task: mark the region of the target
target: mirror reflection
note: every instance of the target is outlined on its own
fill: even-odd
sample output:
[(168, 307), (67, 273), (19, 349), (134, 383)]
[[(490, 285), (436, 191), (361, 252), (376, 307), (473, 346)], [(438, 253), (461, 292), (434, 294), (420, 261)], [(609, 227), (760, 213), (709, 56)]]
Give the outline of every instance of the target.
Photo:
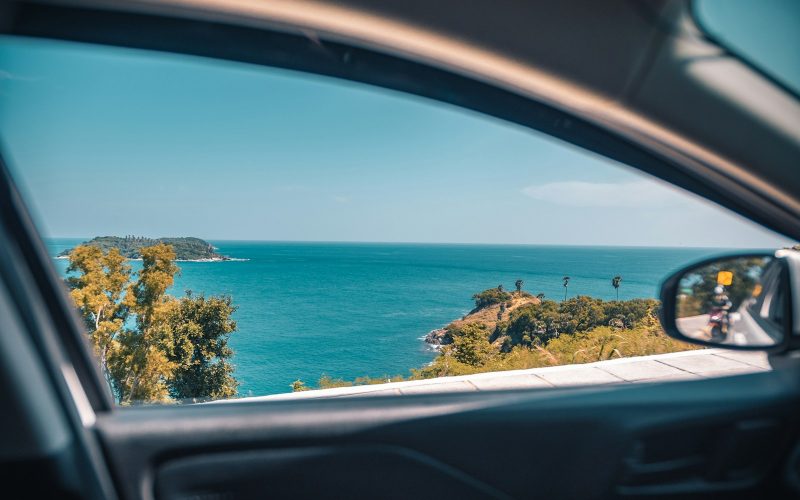
[(768, 347), (780, 343), (783, 337), (783, 287), (779, 285), (782, 275), (778, 261), (771, 257), (739, 257), (723, 259), (692, 269), (684, 274), (680, 280), (676, 300), (676, 324), (679, 331), (687, 337), (708, 342), (713, 344)]

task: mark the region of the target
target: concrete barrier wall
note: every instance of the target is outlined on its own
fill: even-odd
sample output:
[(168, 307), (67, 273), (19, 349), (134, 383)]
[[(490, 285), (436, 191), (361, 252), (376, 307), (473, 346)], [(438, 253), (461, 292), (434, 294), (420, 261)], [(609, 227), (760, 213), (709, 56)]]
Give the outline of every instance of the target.
[(593, 363), (488, 373), (371, 385), (314, 390), (265, 396), (243, 398), (216, 402), (259, 401), (419, 394), (464, 391), (484, 391), (632, 383), (695, 379), (711, 377), (725, 376), (771, 370), (765, 353), (737, 351), (718, 349), (705, 349), (665, 354), (609, 360)]

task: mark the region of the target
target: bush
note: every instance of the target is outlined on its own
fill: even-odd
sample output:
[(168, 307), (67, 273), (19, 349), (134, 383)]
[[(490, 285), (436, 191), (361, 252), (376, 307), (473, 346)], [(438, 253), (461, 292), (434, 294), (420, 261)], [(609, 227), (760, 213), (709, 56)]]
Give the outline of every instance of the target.
[(620, 330), (605, 326), (599, 326), (589, 331), (561, 335), (548, 341), (545, 345), (515, 345), (506, 352), (492, 350), (481, 358), (481, 364), (464, 363), (453, 349), (445, 348), (430, 365), (417, 370), (412, 370), (412, 379), (420, 379), (478, 373), (586, 363), (617, 358), (674, 352), (701, 348), (677, 341), (665, 335), (654, 317), (649, 316), (632, 328)]
[(563, 327), (563, 319), (560, 314), (558, 305), (552, 301), (543, 301), (539, 304), (532, 304), (526, 305), (512, 312), (504, 331), (498, 333), (507, 336), (506, 348), (516, 345), (524, 345), (529, 346), (535, 344), (540, 345), (552, 338), (558, 336)]
[(632, 329), (636, 323), (650, 316), (654, 317), (658, 302), (650, 299), (636, 299), (628, 301), (615, 301), (605, 302), (599, 299), (583, 296), (579, 296), (560, 303), (544, 299), (540, 304), (529, 304), (521, 307), (512, 313), (508, 323), (496, 336), (507, 336), (505, 350), (517, 345), (529, 346), (534, 345), (541, 346), (563, 334), (573, 334), (577, 332), (585, 332), (600, 326), (612, 326)]
[(475, 302), (475, 308), (472, 312), (494, 305), (510, 301), (512, 297), (510, 293), (503, 291), (498, 288), (492, 288), (476, 294), (472, 297)]
[[(436, 358), (428, 365), (418, 369), (412, 369), (410, 378), (394, 377), (390, 381), (413, 380), (478, 373), (584, 363), (616, 358), (666, 353), (700, 348), (671, 339), (663, 333), (656, 316), (659, 301), (648, 299), (606, 302), (588, 297), (579, 296), (561, 303), (544, 300), (538, 304), (528, 304), (512, 312), (508, 321), (498, 322), (495, 331), (490, 331), (485, 324), (477, 322), (448, 327), (447, 334), (453, 339), (451, 344), (442, 346)], [(320, 388), (380, 383), (386, 380), (363, 377), (351, 382), (324, 376), (320, 381)]]
[(292, 392), (300, 392), (310, 390), (310, 389), (303, 381), (298, 379), (291, 383), (290, 386), (292, 388)]
[(318, 382), (318, 389), (324, 389), (342, 387), (349, 387), (355, 385), (350, 381), (346, 381), (341, 378), (337, 378), (335, 379), (324, 373), (320, 378)]
[(451, 351), (454, 359), (461, 363), (472, 366), (482, 366), (492, 355), (494, 350), (489, 341), (489, 331), (485, 325), (476, 323), (471, 323), (449, 330), (453, 340)]

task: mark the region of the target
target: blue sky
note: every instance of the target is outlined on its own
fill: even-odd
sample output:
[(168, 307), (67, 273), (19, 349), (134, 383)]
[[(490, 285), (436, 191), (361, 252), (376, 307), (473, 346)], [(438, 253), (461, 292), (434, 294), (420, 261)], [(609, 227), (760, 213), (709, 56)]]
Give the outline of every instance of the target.
[(99, 235), (196, 236), (209, 239), (511, 243), (548, 244), (769, 247), (787, 242), (721, 209), (608, 160), (540, 134), (481, 115), (431, 101), (348, 82), (272, 69), (166, 54), (44, 41), (0, 38), (0, 132), (5, 153), (45, 235), (57, 237), (88, 237)]

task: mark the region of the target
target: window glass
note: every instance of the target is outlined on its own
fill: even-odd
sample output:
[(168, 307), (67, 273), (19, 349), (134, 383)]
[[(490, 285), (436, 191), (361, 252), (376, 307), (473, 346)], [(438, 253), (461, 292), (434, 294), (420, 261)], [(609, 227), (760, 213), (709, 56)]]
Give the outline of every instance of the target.
[(733, 248), (770, 249), (790, 243), (718, 207), (609, 160), (518, 126), (434, 101), (351, 82), (283, 70), (170, 54), (21, 38), (0, 38), (0, 131), (4, 155), (36, 219), (58, 270), (65, 279), (116, 399), (122, 404), (262, 396), (312, 389), (580, 363), (692, 349), (661, 334), (656, 318), (658, 284), (668, 272), (691, 260)]
[(796, 93), (800, 93), (800, 30), (798, 26), (800, 22), (800, 3), (795, 0), (761, 0), (756, 2), (748, 0), (695, 0), (694, 6), (698, 21), (708, 33), (728, 47), (791, 89)]

